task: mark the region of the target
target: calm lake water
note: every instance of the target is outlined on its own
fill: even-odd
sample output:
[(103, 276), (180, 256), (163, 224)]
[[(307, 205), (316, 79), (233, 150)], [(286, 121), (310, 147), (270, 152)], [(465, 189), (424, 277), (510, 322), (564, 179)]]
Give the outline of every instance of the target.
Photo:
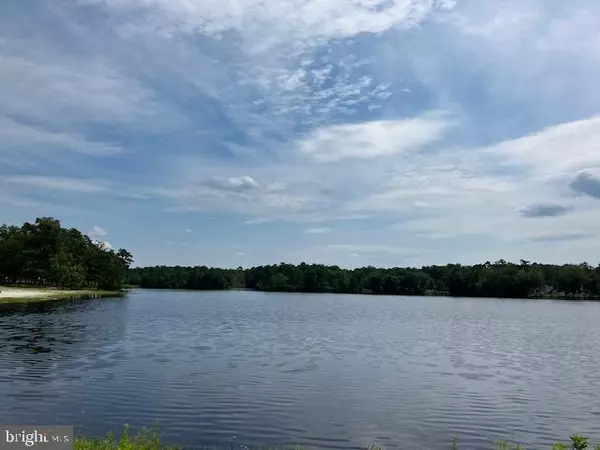
[(553, 301), (387, 297), (336, 295), (270, 294), (251, 292), (182, 292), (138, 290), (121, 299), (75, 301), (0, 310), (0, 423), (27, 424), (73, 424), (92, 436), (121, 428), (124, 423), (151, 425), (157, 419), (166, 440), (190, 446), (217, 443), (238, 448), (241, 444), (292, 443), (317, 448), (351, 449), (367, 444), (379, 444), (387, 448), (446, 449), (455, 435), (466, 449), (491, 449), (490, 440), (513, 439), (534, 448), (545, 448), (546, 443), (579, 430), (600, 442), (600, 303)]

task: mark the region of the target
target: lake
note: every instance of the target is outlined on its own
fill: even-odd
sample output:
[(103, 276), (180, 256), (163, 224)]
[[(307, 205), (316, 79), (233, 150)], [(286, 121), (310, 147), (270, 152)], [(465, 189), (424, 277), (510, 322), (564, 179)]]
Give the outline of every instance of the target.
[(533, 448), (545, 448), (549, 442), (579, 431), (600, 442), (600, 303), (536, 300), (462, 299), (423, 297), (393, 297), (245, 292), (186, 292), (135, 290), (123, 299), (69, 301), (35, 306), (4, 307), (0, 312), (0, 424), (74, 424), (89, 435), (121, 430), (124, 423), (151, 425), (156, 419), (166, 440), (192, 447), (216, 443), (239, 448), (241, 444), (301, 444), (307, 448), (351, 449), (375, 443), (389, 448), (447, 449), (456, 435), (463, 449), (491, 449), (490, 441), (512, 438)]

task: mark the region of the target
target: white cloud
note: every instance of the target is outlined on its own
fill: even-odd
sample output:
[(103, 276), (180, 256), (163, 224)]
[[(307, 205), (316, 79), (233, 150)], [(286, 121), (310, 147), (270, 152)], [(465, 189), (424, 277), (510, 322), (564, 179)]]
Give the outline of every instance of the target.
[[(577, 180), (582, 179), (577, 169), (598, 167), (598, 155), (594, 150), (600, 145), (600, 122), (595, 118), (557, 125), (526, 136), (486, 148), (455, 151), (436, 161), (437, 166), (431, 162), (416, 160), (419, 169), (409, 167), (389, 183), (389, 188), (371, 196), (352, 206), (356, 209), (375, 209), (388, 212), (403, 210), (408, 218), (398, 223), (396, 228), (406, 233), (426, 236), (431, 239), (455, 239), (468, 236), (486, 236), (490, 241), (507, 243), (522, 239), (535, 241), (534, 237), (549, 232), (566, 236), (569, 231), (578, 230), (585, 235), (596, 235), (593, 222), (600, 219), (593, 194), (583, 198), (574, 198)], [(431, 205), (421, 212), (411, 209), (410, 203), (416, 196)], [(497, 174), (497, 166), (508, 165), (514, 170)]]
[[(473, 255), (498, 252), (544, 254), (540, 248), (551, 239), (564, 252), (569, 238), (578, 239), (574, 247), (590, 254), (598, 216), (600, 119), (597, 80), (600, 71), (599, 4), (592, 0), (557, 7), (547, 0), (465, 1), (457, 3), (432, 0), (240, 0), (79, 0), (71, 5), (49, 6), (35, 15), (24, 15), (18, 1), (9, 2), (0, 23), (0, 137), (5, 145), (0, 151), (0, 167), (18, 166), (20, 170), (0, 174), (0, 195), (5, 205), (34, 203), (35, 193), (60, 198), (103, 192), (107, 205), (114, 196), (140, 201), (135, 206), (174, 211), (229, 214), (228, 220), (259, 224), (271, 221), (295, 221), (317, 230), (336, 228), (327, 238), (332, 246), (314, 251), (328, 262), (352, 254), (378, 261), (405, 261), (439, 252), (442, 263), (477, 241)], [(285, 251), (269, 236), (257, 248)], [(245, 243), (230, 243), (229, 258)], [(131, 216), (131, 227), (137, 234), (140, 224)], [(297, 240), (315, 241), (302, 233)], [(263, 228), (248, 230), (259, 236)]]
[[(569, 185), (581, 169), (600, 167), (600, 156), (596, 149), (600, 143), (600, 120), (592, 118), (585, 120), (557, 125), (526, 136), (481, 149), (455, 149), (432, 156), (424, 155), (414, 156), (410, 163), (389, 171), (378, 191), (352, 201), (346, 207), (355, 211), (402, 212), (406, 214), (428, 217), (434, 214), (453, 216), (458, 215), (469, 221), (478, 215), (486, 220), (474, 220), (482, 226), (491, 217), (501, 216), (514, 217), (517, 212), (528, 205), (554, 204), (558, 198), (573, 196)], [(510, 166), (512, 170), (499, 172), (497, 167)], [(447, 224), (440, 221), (439, 228), (447, 228)]]
[(91, 231), (87, 233), (88, 237), (98, 246), (106, 250), (112, 250), (113, 246), (109, 242), (104, 239), (108, 234), (105, 229), (95, 225)]
[(503, 159), (505, 164), (529, 168), (536, 177), (559, 177), (567, 175), (573, 175), (580, 170), (600, 167), (600, 152), (598, 148), (600, 141), (600, 116), (550, 127), (522, 138), (509, 141), (493, 146), (484, 150)]
[(314, 228), (309, 228), (305, 230), (305, 233), (310, 234), (324, 234), (329, 233), (332, 231), (331, 228), (325, 227), (312, 227)]
[(238, 252), (237, 251), (236, 256), (244, 256), (247, 254), (244, 252)]
[(417, 150), (440, 139), (451, 124), (442, 114), (433, 113), (420, 117), (404, 120), (394, 120), (367, 122), (355, 124), (329, 126), (317, 129), (306, 138), (297, 144), (299, 151), (321, 162), (334, 162), (344, 158), (370, 159), (382, 156), (388, 156)]
[(349, 254), (357, 254), (363, 256), (414, 256), (417, 251), (415, 248), (407, 247), (402, 247), (390, 245), (366, 244), (334, 244), (322, 247), (319, 250), (326, 252)]
[(2, 151), (11, 154), (12, 157), (18, 156), (22, 151), (35, 152), (44, 152), (50, 149), (57, 150), (69, 150), (86, 155), (99, 156), (112, 156), (121, 152), (121, 148), (117, 145), (91, 141), (80, 135), (49, 131), (18, 123), (12, 120), (0, 117), (0, 137), (4, 144)]
[(417, 24), (433, 12), (452, 8), (453, 2), (434, 0), (364, 0), (359, 1), (341, 0), (294, 0), (283, 2), (272, 2), (265, 0), (246, 0), (239, 2), (219, 2), (215, 0), (199, 1), (177, 0), (150, 0), (142, 3), (135, 0), (96, 0), (108, 5), (113, 8), (129, 12), (143, 13), (137, 26), (131, 26), (130, 31), (142, 30), (149, 26), (166, 33), (181, 32), (216, 35), (228, 30), (234, 30), (240, 32), (246, 40), (266, 39), (262, 47), (278, 44), (283, 40), (305, 39), (311, 44), (314, 40), (350, 37), (362, 33), (379, 33), (396, 26), (409, 26)]
[[(152, 92), (142, 86), (136, 81), (125, 76), (112, 66), (108, 61), (91, 57), (78, 57), (68, 54), (50, 46), (50, 40), (26, 41), (12, 36), (8, 43), (0, 48), (0, 64), (3, 68), (0, 77), (0, 115), (16, 115), (48, 124), (74, 126), (86, 120), (107, 123), (121, 122), (130, 124), (156, 117), (156, 110), (153, 103)], [(66, 138), (60, 135), (54, 137), (56, 142)], [(28, 130), (24, 128), (13, 133), (22, 133)], [(42, 139), (44, 135), (38, 135), (36, 139)], [(154, 129), (161, 125), (155, 122)]]
[[(172, 209), (179, 211), (221, 211), (241, 213), (247, 215), (256, 215), (267, 214), (270, 219), (274, 216), (300, 213), (314, 211), (318, 206), (318, 200), (309, 197), (283, 193), (279, 194), (270, 193), (253, 187), (245, 186), (251, 190), (237, 189), (215, 189), (203, 186), (190, 186), (179, 189), (163, 191), (160, 196), (175, 201), (177, 206)], [(262, 218), (258, 217), (246, 223), (256, 223), (261, 222)]]
[(57, 177), (66, 172), (76, 173), (86, 171), (91, 157), (121, 156), (124, 152), (122, 138), (127, 135), (128, 153), (139, 133), (156, 135), (187, 125), (186, 119), (167, 102), (161, 102), (152, 84), (142, 82), (141, 72), (132, 72), (130, 63), (123, 62), (131, 48), (122, 42), (115, 41), (114, 30), (89, 29), (74, 20), (75, 4), (63, 9), (50, 6), (36, 15), (23, 15), (19, 2), (8, 2), (0, 20), (0, 137), (3, 143), (0, 153), (0, 165), (11, 166), (38, 172), (54, 172)]
[(187, 242), (183, 242), (177, 241), (168, 240), (170, 241), (165, 241), (165, 245), (171, 246), (184, 247), (189, 247), (191, 243)]
[(353, 200), (346, 205), (348, 209), (354, 211), (372, 211), (382, 213), (429, 214), (436, 210), (432, 205), (438, 205), (437, 210), (459, 208), (475, 209), (486, 206), (492, 207), (491, 201), (497, 207), (513, 200), (509, 197), (519, 189), (520, 184), (510, 179), (479, 172), (470, 166), (462, 164), (451, 156), (447, 156), (449, 165), (439, 165), (427, 157), (415, 158), (414, 163), (398, 169), (387, 177), (378, 187), (379, 191)]
[(92, 238), (98, 238), (102, 237), (107, 236), (107, 231), (102, 228), (98, 226), (95, 225), (91, 231), (87, 234)]
[[(338, 45), (344, 40), (366, 33), (374, 36), (389, 30), (406, 30), (452, 8), (452, 2), (441, 0), (293, 0), (281, 2), (262, 0), (227, 1), (151, 0), (140, 2), (133, 0), (79, 0), (84, 4), (96, 3), (103, 7), (120, 34), (136, 44), (136, 51), (145, 50), (156, 68), (178, 81), (176, 89), (188, 97), (206, 97), (218, 102), (228, 118), (262, 148), (277, 148), (297, 127), (329, 123), (332, 115), (354, 116), (361, 105), (379, 106), (391, 95), (390, 84), (376, 83), (376, 77), (358, 74), (360, 68), (370, 64), (368, 58), (358, 57), (351, 51), (333, 54), (320, 51), (329, 44)], [(199, 48), (195, 35), (200, 35), (209, 49)], [(177, 37), (177, 45), (173, 45), (173, 36)]]
[(258, 182), (249, 176), (241, 176), (239, 177), (230, 177), (226, 179), (213, 179), (207, 182), (206, 185), (217, 190), (240, 192), (250, 190), (258, 189), (260, 186)]
[(273, 182), (267, 186), (267, 190), (271, 192), (278, 192), (285, 191), (286, 187), (287, 187), (285, 183), (279, 182)]
[(30, 175), (16, 175), (14, 176), (8, 176), (1, 179), (0, 183), (5, 183), (25, 186), (29, 188), (47, 190), (67, 191), (87, 194), (94, 193), (98, 193), (107, 191), (107, 187), (95, 180), (91, 180), (71, 178), (64, 178)]
[[(597, 75), (600, 70), (599, 32), (600, 28), (600, 4), (594, 0), (583, 0), (573, 3), (556, 2), (544, 0), (492, 0), (488, 1), (462, 1), (443, 19), (444, 25), (435, 28), (436, 33), (424, 34), (421, 39), (410, 42), (409, 57), (413, 75), (432, 92), (444, 107), (452, 107), (467, 114), (482, 127), (472, 126), (470, 131), (473, 135), (510, 134), (514, 135), (529, 127), (533, 129), (544, 125), (573, 120), (596, 113), (600, 95), (595, 88)], [(477, 92), (466, 93), (461, 87), (463, 82), (477, 87)], [(458, 74), (457, 67), (469, 68)], [(494, 133), (487, 127), (494, 127)]]
[(20, 208), (39, 209), (43, 205), (39, 202), (31, 200), (3, 189), (0, 193), (0, 203)]
[[(183, 185), (168, 195), (186, 210), (223, 210), (247, 215), (246, 223), (259, 224), (274, 220), (306, 223), (339, 220), (371, 220), (375, 218), (402, 219), (401, 228), (414, 223), (411, 232), (445, 235), (471, 233), (489, 233), (486, 220), (503, 221), (522, 220), (518, 211), (529, 205), (560, 203), (560, 197), (567, 197), (564, 203), (570, 204), (574, 193), (568, 186), (577, 174), (568, 168), (588, 167), (595, 163), (595, 118), (583, 121), (557, 125), (526, 136), (483, 148), (460, 148), (432, 153), (407, 149), (406, 153), (392, 155), (388, 158), (372, 158), (366, 171), (362, 160), (353, 158), (338, 160), (334, 171), (328, 164), (316, 164), (310, 160), (299, 160), (290, 155), (276, 163), (267, 164), (247, 172), (246, 178), (226, 176), (232, 170), (226, 166), (208, 166), (201, 161), (194, 163), (187, 161), (185, 165), (190, 175), (177, 166), (177, 173)], [(220, 174), (219, 183), (203, 183), (204, 172)], [(345, 148), (347, 134), (332, 142), (332, 148)], [(497, 173), (497, 166), (510, 165), (514, 170)], [(563, 162), (560, 170), (549, 170), (558, 160)], [(564, 147), (571, 150), (567, 155), (559, 156)], [(285, 184), (278, 181), (282, 173), (287, 177)], [(577, 207), (586, 208), (583, 198)], [(367, 133), (356, 140), (366, 140)], [(556, 174), (550, 178), (539, 174)]]
[(411, 245), (390, 245), (389, 240), (387, 243), (369, 242), (369, 236), (353, 236), (361, 238), (360, 243), (352, 243), (334, 244), (310, 247), (306, 246), (286, 253), (285, 257), (287, 261), (337, 265), (351, 267), (370, 265), (393, 265), (397, 266), (414, 265), (414, 261), (428, 256), (430, 252), (426, 250), (421, 250)]
[[(264, 164), (252, 169), (254, 173), (241, 176), (230, 176), (232, 169), (226, 165), (207, 164), (205, 159), (190, 160), (186, 158), (183, 163), (176, 163), (167, 170), (175, 182), (172, 187), (155, 189), (151, 188), (144, 191), (148, 194), (174, 203), (174, 210), (185, 211), (217, 211), (234, 212), (253, 217), (248, 223), (256, 223), (271, 220), (275, 217), (316, 213), (322, 204), (327, 201), (326, 196), (317, 192), (314, 187), (310, 192), (302, 189), (302, 183), (294, 187), (291, 183), (285, 184), (278, 181), (281, 175), (280, 170), (287, 172), (294, 168), (287, 162), (281, 165)], [(257, 180), (261, 176), (261, 183)]]

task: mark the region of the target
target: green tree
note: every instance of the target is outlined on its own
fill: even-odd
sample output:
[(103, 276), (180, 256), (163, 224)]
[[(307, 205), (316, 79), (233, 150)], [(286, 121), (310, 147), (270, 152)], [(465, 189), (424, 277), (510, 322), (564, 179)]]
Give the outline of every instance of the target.
[(119, 289), (127, 273), (128, 268), (132, 261), (132, 255), (124, 249), (116, 253), (109, 249), (95, 243), (76, 229), (64, 229), (58, 220), (51, 218), (38, 218), (32, 223), (26, 222), (21, 227), (4, 225), (0, 226), (0, 283), (11, 284), (31, 284), (69, 288), (96, 287), (108, 289)]

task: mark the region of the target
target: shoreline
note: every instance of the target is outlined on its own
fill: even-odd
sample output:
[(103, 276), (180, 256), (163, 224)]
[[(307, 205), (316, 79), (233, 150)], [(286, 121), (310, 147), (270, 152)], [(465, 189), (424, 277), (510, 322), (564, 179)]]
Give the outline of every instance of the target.
[(583, 302), (596, 302), (600, 301), (600, 296), (577, 296), (573, 297), (556, 295), (539, 295), (527, 297), (504, 297), (482, 296), (452, 296), (447, 293), (441, 292), (427, 292), (423, 294), (383, 294), (367, 292), (338, 292), (334, 291), (330, 292), (318, 291), (290, 290), (273, 290), (275, 289), (264, 290), (253, 288), (202, 289), (169, 287), (155, 287), (133, 286), (125, 289), (130, 290), (167, 291), (196, 292), (254, 292), (274, 294), (279, 293), (321, 295), (349, 295), (358, 296), (418, 298), (419, 297), (435, 297), (455, 299), (479, 299), (502, 300), (543, 300), (560, 301)]
[(89, 297), (117, 297), (123, 295), (123, 291), (108, 291), (92, 289), (69, 290), (65, 289), (49, 288), (28, 288), (6, 287), (0, 286), (0, 304), (16, 304), (33, 303), (74, 298)]

